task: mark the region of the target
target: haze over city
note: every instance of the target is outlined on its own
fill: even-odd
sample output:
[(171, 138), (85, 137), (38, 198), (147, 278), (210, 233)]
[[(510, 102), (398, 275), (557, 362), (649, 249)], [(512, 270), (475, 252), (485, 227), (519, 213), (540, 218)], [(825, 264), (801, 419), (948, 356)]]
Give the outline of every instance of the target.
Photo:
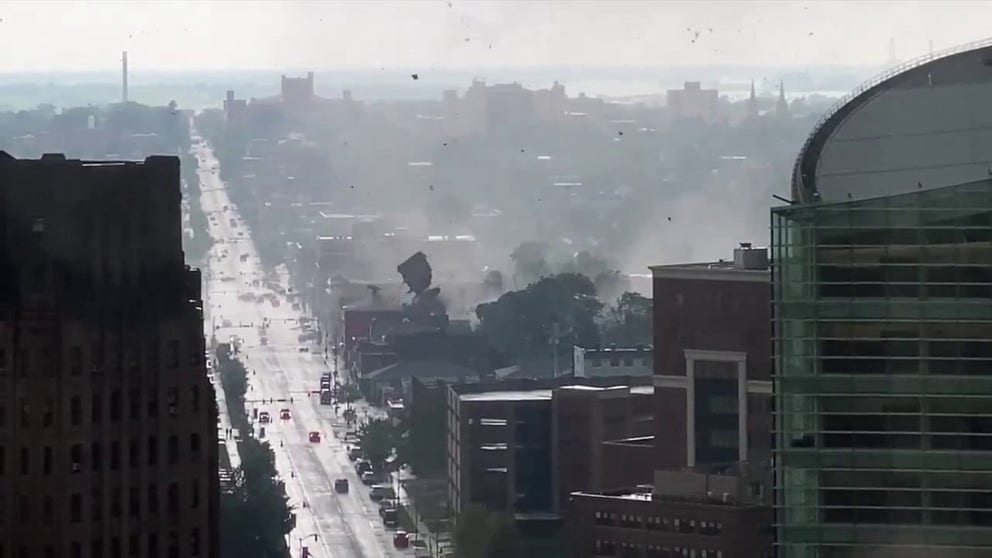
[(992, 553), (992, 78), (992, 2), (638, 2), (620, 1), (232, 2), (0, 2), (0, 247), (0, 558), (988, 558)]

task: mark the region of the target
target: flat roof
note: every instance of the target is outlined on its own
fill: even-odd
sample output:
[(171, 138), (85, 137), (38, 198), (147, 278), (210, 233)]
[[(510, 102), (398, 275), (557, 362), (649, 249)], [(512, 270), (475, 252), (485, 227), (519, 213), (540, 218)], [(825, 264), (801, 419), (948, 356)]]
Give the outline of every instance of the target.
[(736, 267), (733, 260), (721, 260), (714, 262), (703, 262), (650, 266), (653, 278), (673, 278), (715, 280), (752, 281), (765, 282), (770, 281), (770, 269), (747, 269)]
[[(517, 390), (496, 390), (474, 393), (459, 394), (459, 399), (463, 401), (526, 401), (551, 400), (554, 389)], [(592, 386), (577, 384), (560, 386), (556, 389), (566, 390), (603, 392), (623, 388), (629, 388), (631, 394), (644, 395), (654, 394), (654, 386), (630, 386), (626, 385), (604, 386)]]

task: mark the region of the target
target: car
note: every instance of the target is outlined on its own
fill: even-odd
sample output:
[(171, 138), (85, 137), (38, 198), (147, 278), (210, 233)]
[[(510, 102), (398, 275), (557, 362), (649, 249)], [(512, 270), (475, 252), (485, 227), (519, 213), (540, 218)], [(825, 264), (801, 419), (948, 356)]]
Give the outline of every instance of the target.
[(263, 412), (258, 413), (258, 422), (261, 424), (266, 424), (271, 422), (270, 414), (266, 411), (261, 411)]
[(371, 485), (375, 484), (376, 479), (375, 474), (371, 471), (366, 471), (361, 474), (361, 479), (363, 484), (371, 486)]
[(283, 420), (288, 420), (292, 418), (292, 416), (290, 410), (286, 408), (280, 410), (280, 418)]
[(398, 501), (394, 499), (383, 499), (379, 501), (379, 513), (380, 517), (384, 515), (386, 511), (390, 509), (394, 509), (398, 507)]
[(398, 526), (399, 520), (399, 516), (398, 509), (394, 508), (390, 508), (383, 511), (382, 516), (383, 522), (386, 527), (390, 528), (394, 528)]
[(304, 353), (310, 352), (309, 351), (309, 347), (303, 346), (299, 348), (299, 352)]
[(369, 496), (373, 501), (386, 500), (390, 500), (395, 498), (395, 492), (390, 484), (374, 484), (371, 488)]
[(349, 489), (349, 483), (348, 479), (344, 478), (337, 478), (334, 483), (334, 488), (337, 493), (348, 493)]
[(371, 472), (373, 469), (371, 462), (366, 459), (356, 459), (355, 465), (356, 471), (360, 474), (366, 472)]
[(316, 431), (311, 431), (308, 436), (309, 442), (314, 443), (320, 443), (321, 439), (321, 435), (320, 432)]
[(395, 532), (393, 539), (393, 543), (395, 547), (400, 549), (404, 549), (409, 547), (409, 538), (408, 534), (404, 531), (400, 530)]
[(363, 454), (361, 446), (351, 446), (348, 450), (348, 457), (352, 460), (356, 460), (361, 458)]

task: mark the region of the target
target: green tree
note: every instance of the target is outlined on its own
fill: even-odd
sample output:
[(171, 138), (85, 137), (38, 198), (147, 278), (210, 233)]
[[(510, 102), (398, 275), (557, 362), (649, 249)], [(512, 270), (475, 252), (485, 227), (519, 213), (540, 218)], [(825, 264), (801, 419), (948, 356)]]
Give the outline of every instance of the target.
[(635, 292), (627, 292), (622, 294), (604, 313), (604, 318), (602, 324), (602, 338), (605, 343), (613, 343), (624, 346), (647, 345), (652, 343), (653, 301)]
[(394, 449), (398, 454), (402, 453), (403, 440), (400, 430), (387, 419), (374, 419), (360, 427), (358, 434), (365, 457), (371, 461), (374, 467), (379, 468), (388, 456), (393, 455)]
[(586, 276), (572, 273), (565, 273), (545, 277), (523, 289), (506, 293), (494, 302), (479, 305), (475, 310), (480, 322), (480, 328), (494, 346), (509, 356), (520, 358), (548, 353), (552, 336), (557, 334), (559, 339), (559, 350), (566, 355), (572, 342), (591, 347), (599, 343), (599, 332), (596, 319), (602, 308), (602, 303), (595, 298), (596, 288)]
[(239, 446), (243, 465), (233, 473), (233, 486), (221, 495), (220, 529), (222, 554), (223, 558), (282, 558), (286, 551), (284, 536), (293, 528), (294, 517), (286, 495), (284, 483), (278, 478), (274, 464), (274, 456), (268, 444), (259, 442), (253, 438), (246, 438)]
[(459, 558), (499, 558), (509, 556), (517, 556), (519, 552), (518, 534), (512, 516), (490, 512), (480, 505), (471, 505), (456, 518), (456, 525), (454, 535), (455, 550)]

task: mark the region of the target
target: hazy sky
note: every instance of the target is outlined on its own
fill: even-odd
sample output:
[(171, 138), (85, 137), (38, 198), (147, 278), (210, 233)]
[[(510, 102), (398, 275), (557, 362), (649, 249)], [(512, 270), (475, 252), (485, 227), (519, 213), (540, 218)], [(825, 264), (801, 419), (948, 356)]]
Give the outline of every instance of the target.
[(903, 59), (927, 53), (929, 39), (936, 49), (985, 38), (992, 15), (992, 2), (828, 2), (746, 2), (742, 1), (643, 2), (518, 2), (416, 1), (392, 2), (219, 1), (169, 2), (119, 0), (114, 2), (3, 1), (0, 6), (0, 72), (117, 69), (121, 50), (128, 50), (132, 68), (165, 70), (385, 68), (427, 72), (431, 69), (481, 68), (499, 66), (595, 65), (665, 66), (708, 64), (797, 66), (820, 64), (876, 65), (887, 61), (890, 37), (895, 39), (896, 55)]

